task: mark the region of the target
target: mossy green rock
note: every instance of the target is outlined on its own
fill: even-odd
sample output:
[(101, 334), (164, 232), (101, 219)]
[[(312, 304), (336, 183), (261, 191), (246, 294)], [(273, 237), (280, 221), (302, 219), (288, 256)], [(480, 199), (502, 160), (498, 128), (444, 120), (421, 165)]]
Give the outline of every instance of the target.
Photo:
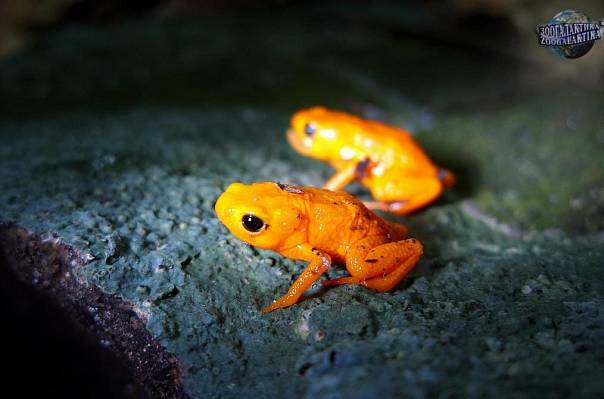
[[(185, 392), (192, 397), (306, 397), (310, 398), (447, 397), (601, 397), (604, 393), (604, 301), (604, 157), (604, 98), (602, 88), (584, 89), (564, 82), (521, 84), (515, 77), (494, 79), (492, 74), (527, 67), (522, 61), (487, 52), (481, 57), (420, 36), (404, 40), (390, 31), (381, 14), (351, 15), (341, 27), (313, 18), (316, 8), (301, 8), (277, 17), (262, 14), (221, 20), (132, 21), (113, 28), (66, 28), (0, 66), (0, 95), (3, 106), (0, 123), (0, 222), (13, 222), (41, 235), (53, 235), (88, 256), (89, 263), (77, 270), (78, 277), (130, 302), (147, 321), (148, 330), (183, 363)], [(314, 103), (341, 108), (409, 127), (434, 158), (457, 173), (460, 184), (426, 211), (401, 220), (425, 246), (425, 254), (410, 278), (392, 293), (380, 294), (355, 286), (313, 290), (299, 305), (264, 315), (258, 310), (285, 292), (302, 265), (268, 251), (256, 250), (232, 237), (213, 215), (213, 202), (230, 181), (277, 181), (319, 186), (330, 173), (329, 167), (296, 155), (283, 139), (291, 112)], [(364, 189), (353, 185), (353, 192), (365, 197)], [(328, 276), (344, 273), (335, 267)]]

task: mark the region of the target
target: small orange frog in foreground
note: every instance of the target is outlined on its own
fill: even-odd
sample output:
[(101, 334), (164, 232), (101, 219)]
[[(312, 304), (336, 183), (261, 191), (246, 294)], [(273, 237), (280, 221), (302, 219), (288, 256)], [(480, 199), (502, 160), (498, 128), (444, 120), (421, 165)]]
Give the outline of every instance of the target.
[(363, 203), (347, 193), (268, 182), (250, 184), (232, 183), (217, 200), (215, 210), (220, 221), (238, 238), (254, 246), (275, 251), (286, 257), (310, 262), (285, 295), (262, 310), (268, 312), (295, 304), (306, 290), (330, 268), (332, 261), (344, 262), (351, 276), (323, 281), (323, 285), (358, 284), (382, 292), (390, 291), (410, 272), (422, 254), (422, 245), (416, 239), (404, 239), (407, 232), (405, 226), (382, 219), (366, 208)]
[(455, 180), (452, 173), (435, 165), (406, 130), (390, 126), (374, 121), (365, 120), (345, 113), (332, 111), (319, 107), (298, 111), (291, 119), (291, 127), (287, 133), (287, 140), (297, 152), (310, 157), (328, 162), (337, 170), (336, 174), (325, 183), (324, 188), (334, 191), (341, 190), (353, 180), (359, 180), (370, 190), (372, 195), (378, 201), (366, 203), (368, 208), (381, 210), (401, 215), (407, 214), (427, 205), (438, 197), (444, 188), (452, 186)]

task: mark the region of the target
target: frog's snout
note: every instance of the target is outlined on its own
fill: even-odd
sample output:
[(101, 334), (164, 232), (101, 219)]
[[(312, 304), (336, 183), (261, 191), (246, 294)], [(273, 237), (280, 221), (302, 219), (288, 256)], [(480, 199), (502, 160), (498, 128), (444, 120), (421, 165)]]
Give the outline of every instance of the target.
[(220, 195), (216, 201), (214, 208), (216, 214), (218, 218), (223, 224), (228, 225), (229, 216), (232, 212), (234, 199), (234, 194), (240, 191), (246, 187), (243, 183), (236, 182), (229, 185), (225, 191)]
[(290, 128), (286, 130), (286, 138), (288, 142), (292, 147), (297, 148), (297, 147), (300, 143), (300, 140), (296, 137), (296, 133), (294, 129)]

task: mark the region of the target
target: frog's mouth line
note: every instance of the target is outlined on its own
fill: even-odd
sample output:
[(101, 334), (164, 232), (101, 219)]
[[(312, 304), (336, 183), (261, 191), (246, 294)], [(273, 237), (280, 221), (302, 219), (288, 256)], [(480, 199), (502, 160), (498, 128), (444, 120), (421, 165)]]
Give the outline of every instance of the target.
[(300, 139), (294, 130), (290, 128), (287, 130), (286, 135), (287, 140), (292, 147), (298, 152), (304, 155), (310, 154), (310, 145), (313, 143), (310, 140), (306, 142)]

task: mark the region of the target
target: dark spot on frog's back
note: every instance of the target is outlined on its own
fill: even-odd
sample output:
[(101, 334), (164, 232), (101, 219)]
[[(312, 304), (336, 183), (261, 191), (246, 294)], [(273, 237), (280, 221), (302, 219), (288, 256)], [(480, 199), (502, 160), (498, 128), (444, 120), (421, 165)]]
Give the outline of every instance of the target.
[(379, 260), (377, 259), (366, 259), (365, 262), (368, 263), (375, 263)]
[(304, 194), (304, 191), (299, 188), (298, 187), (286, 184), (283, 184), (278, 182), (276, 183), (281, 190), (291, 193), (298, 194)]

